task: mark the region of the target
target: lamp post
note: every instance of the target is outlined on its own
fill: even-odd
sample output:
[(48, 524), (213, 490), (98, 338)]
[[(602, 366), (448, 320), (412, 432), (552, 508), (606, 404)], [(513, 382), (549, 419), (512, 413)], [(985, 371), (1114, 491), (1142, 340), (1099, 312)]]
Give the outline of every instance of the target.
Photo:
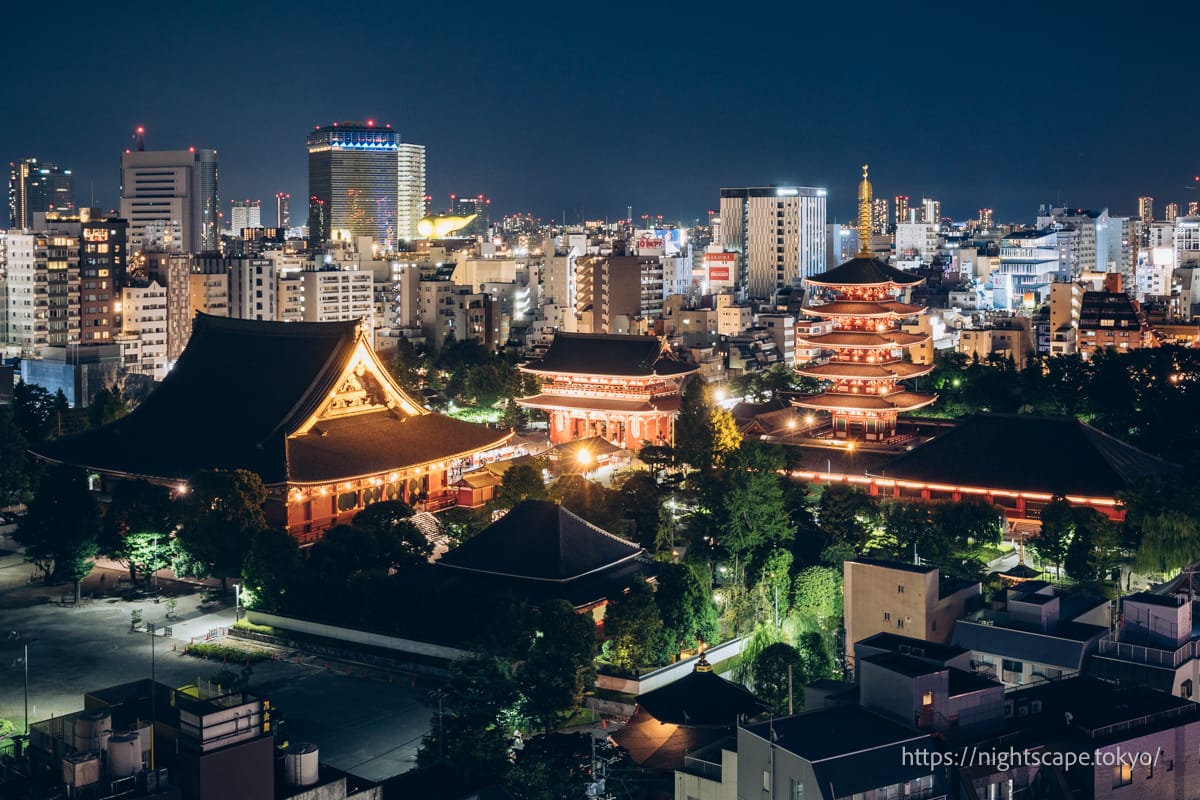
[(240, 584), (235, 583), (231, 585), (234, 587), (235, 610), (235, 626), (239, 620), (240, 622)]
[(24, 732), (27, 737), (29, 733), (29, 661), (28, 654), (29, 650), (28, 641), (24, 641), (23, 646), (24, 689)]

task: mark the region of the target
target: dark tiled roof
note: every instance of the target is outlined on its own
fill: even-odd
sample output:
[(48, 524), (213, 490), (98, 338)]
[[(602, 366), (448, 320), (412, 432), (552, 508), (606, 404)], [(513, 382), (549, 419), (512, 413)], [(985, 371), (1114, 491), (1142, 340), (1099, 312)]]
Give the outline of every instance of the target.
[(956, 668), (950, 668), (948, 676), (948, 693), (951, 697), (1004, 686), (1003, 684), (976, 673)]
[(100, 429), (40, 446), (36, 452), (46, 458), (106, 471), (183, 481), (204, 468), (245, 469), (255, 472), (269, 485), (290, 481), (311, 482), (349, 478), (411, 466), (497, 446), (512, 434), (426, 412), (410, 416), (381, 411), (326, 420), (310, 434), (288, 438), (329, 396), (357, 346), (357, 322), (283, 323), (221, 318), (197, 314), (190, 343), (164, 381), (130, 415)]
[(943, 671), (948, 668), (937, 663), (897, 652), (887, 652), (866, 657), (863, 661), (880, 667), (889, 671), (909, 677), (916, 677)]
[(615, 376), (675, 376), (693, 372), (698, 368), (682, 362), (665, 350), (662, 340), (652, 336), (558, 333), (542, 359), (522, 368), (534, 372), (587, 374)]
[(642, 550), (636, 544), (606, 532), (555, 503), (537, 500), (527, 500), (518, 504), (506, 515), (457, 548), (446, 553), (437, 563), (443, 566), (521, 579), (554, 582), (566, 582), (613, 567), (638, 555)]
[(287, 438), (287, 450), (290, 479), (297, 482), (321, 482), (374, 474), (446, 459), (498, 447), (512, 435), (510, 430), (492, 428), (433, 413), (401, 417), (386, 410), (322, 421), (306, 434)]
[(798, 398), (793, 402), (800, 407), (814, 409), (887, 410), (906, 411), (913, 410), (930, 404), (935, 401), (937, 396), (932, 394), (923, 394), (906, 391), (901, 391), (886, 395), (851, 394), (830, 392)]
[[(1094, 646), (1091, 642), (1078, 639), (1026, 630), (989, 625), (983, 625), (964, 619), (955, 623), (953, 638), (954, 644), (977, 652), (993, 654), (1020, 661), (1030, 661), (1070, 670), (1081, 670), (1086, 656)], [(1106, 630), (1094, 626), (1097, 637)]]
[(625, 725), (612, 735), (612, 739), (627, 752), (635, 764), (646, 769), (657, 770), (673, 770), (683, 768), (686, 755), (694, 753), (728, 737), (728, 730), (680, 725), (665, 727), (644, 709), (639, 708)]
[(924, 279), (917, 275), (900, 270), (875, 257), (857, 256), (836, 267), (823, 273), (805, 279), (807, 283), (826, 286), (874, 285), (891, 284), (906, 286), (921, 284)]
[(741, 685), (723, 679), (711, 670), (705, 671), (695, 670), (670, 684), (638, 696), (637, 704), (660, 722), (681, 725), (703, 726), (726, 725), (732, 729), (738, 722), (740, 717), (752, 717), (769, 710), (766, 705)]
[(846, 754), (924, 738), (924, 734), (904, 727), (879, 715), (856, 706), (846, 706), (815, 711), (762, 723), (745, 726), (746, 731), (770, 742), (773, 734), (776, 745), (810, 762), (818, 761)]
[(190, 341), (168, 376), (130, 415), (102, 428), (39, 446), (35, 452), (47, 458), (103, 470), (182, 480), (205, 468), (246, 469), (256, 472), (268, 484), (284, 482), (286, 475), (284, 436), (316, 409), (338, 378), (337, 366), (354, 345), (358, 323), (275, 323), (221, 318), (197, 314)]
[(602, 410), (626, 413), (643, 413), (650, 414), (675, 411), (680, 407), (680, 397), (676, 394), (641, 400), (587, 396), (582, 397), (559, 394), (542, 393), (531, 397), (517, 398), (516, 402), (521, 406), (539, 408)]
[(887, 465), (883, 472), (886, 477), (952, 485), (1110, 498), (1142, 477), (1174, 471), (1170, 464), (1143, 452), (1073, 418), (1024, 415), (981, 414), (966, 418), (960, 425), (922, 445)]

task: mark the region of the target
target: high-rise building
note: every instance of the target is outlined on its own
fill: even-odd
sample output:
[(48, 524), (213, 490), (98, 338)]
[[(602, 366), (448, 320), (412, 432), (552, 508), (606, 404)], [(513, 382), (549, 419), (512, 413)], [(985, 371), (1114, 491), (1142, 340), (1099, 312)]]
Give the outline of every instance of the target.
[(410, 242), (420, 237), (417, 228), (420, 219), (428, 214), (425, 180), (425, 146), (408, 143), (399, 143), (397, 152), (397, 239)]
[(1149, 226), (1154, 220), (1154, 213), (1153, 209), (1154, 203), (1154, 198), (1150, 196), (1138, 197), (1138, 215), (1144, 226)]
[(1200, 215), (1200, 202), (1196, 201), (1189, 201), (1187, 208), (1187, 216), (1191, 217)]
[(824, 270), (826, 262), (826, 190), (822, 188), (787, 186), (764, 187), (726, 188), (721, 189), (721, 246), (724, 251), (739, 254), (737, 285), (742, 296), (770, 300), (778, 290)]
[(455, 216), (466, 217), (474, 215), (475, 217), (468, 225), (456, 232), (455, 236), (464, 237), (487, 236), (490, 225), (490, 200), (481, 194), (474, 197), (462, 197), (455, 195), (451, 195), (451, 206), (450, 213)]
[(895, 205), (895, 217), (894, 224), (897, 225), (908, 221), (909, 201), (909, 197), (905, 195), (898, 195), (894, 197)]
[[(889, 230), (889, 201), (885, 198), (877, 198), (873, 201), (872, 210), (872, 235), (885, 235)], [(839, 264), (842, 259), (838, 259)]]
[(241, 235), (242, 230), (262, 227), (261, 218), (261, 200), (246, 200), (244, 201), (233, 201), (231, 210), (230, 227), (234, 235)]
[(926, 223), (940, 226), (941, 220), (941, 208), (940, 201), (926, 198), (922, 198), (922, 220)]
[(182, 251), (196, 253), (217, 251), (219, 244), (218, 217), (218, 162), (216, 150), (189, 148), (185, 150), (156, 151), (134, 150), (125, 152), (121, 159), (121, 217), (129, 222), (129, 242), (132, 250), (140, 250), (144, 245), (146, 223), (155, 222), (179, 223)]
[(991, 230), (994, 226), (994, 214), (993, 209), (987, 208), (979, 208), (978, 219), (979, 227), (984, 230)]
[(121, 331), (122, 320), (120, 302), (126, 279), (127, 257), (127, 224), (125, 220), (97, 218), (81, 222), (80, 283), (80, 343), (84, 345), (112, 344), (112, 339)]
[(1164, 220), (1173, 224), (1179, 216), (1179, 204), (1173, 202), (1166, 205), (1164, 213)]
[(398, 170), (399, 134), (388, 125), (380, 126), (369, 120), (365, 122), (343, 122), (315, 129), (307, 137), (309, 177), (309, 236), (314, 243), (324, 243), (333, 240), (352, 241), (367, 235), (383, 248), (391, 248), (397, 238)]
[(7, 241), (8, 342), (27, 356), (38, 355), (47, 345), (78, 345), (80, 320), (79, 237), (66, 232), (47, 233), (9, 233)]
[(276, 203), (276, 226), (282, 229), (286, 229), (290, 227), (290, 193), (278, 192), (275, 197)]
[(10, 162), (9, 195), (9, 227), (16, 230), (29, 229), (33, 224), (33, 213), (74, 209), (72, 172), (52, 163), (39, 161), (35, 158), (25, 158), (18, 162)]

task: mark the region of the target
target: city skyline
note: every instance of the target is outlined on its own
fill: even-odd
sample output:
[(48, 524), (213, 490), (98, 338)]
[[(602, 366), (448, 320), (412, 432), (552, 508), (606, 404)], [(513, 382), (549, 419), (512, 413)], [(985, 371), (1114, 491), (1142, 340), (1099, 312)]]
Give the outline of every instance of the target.
[[(765, 25), (757, 12), (734, 17), (664, 11), (647, 29), (638, 10), (611, 10), (611, 27), (562, 11), (522, 17), (459, 10), (452, 26), (437, 9), (364, 6), (355, 16), (323, 20), (319, 38), (307, 21), (321, 7), (300, 1), (270, 28), (220, 25), (228, 6), (199, 19), (172, 10), (114, 19), (85, 8), (72, 31), (61, 31), (61, 57), (39, 65), (38, 82), (55, 86), (87, 81), (83, 69), (101, 57), (94, 31), (122, 29), (122, 37), (139, 42), (141, 58), (175, 64), (172, 70), (127, 71), (118, 106), (102, 93), (84, 94), (78, 106), (59, 103), (49, 93), (32, 93), (24, 105), (23, 122), (0, 131), (0, 152), (9, 162), (32, 156), (73, 169), (77, 204), (117, 207), (117, 162), (138, 124), (146, 126), (148, 149), (213, 148), (221, 152), (221, 196), (267, 200), (279, 191), (307, 197), (304, 137), (314, 126), (335, 119), (388, 119), (405, 140), (428, 147), (428, 186), (436, 210), (454, 192), (493, 196), (498, 214), (528, 210), (545, 219), (621, 218), (626, 208), (689, 223), (718, 205), (720, 187), (780, 183), (827, 187), (831, 220), (854, 216), (853, 165), (870, 161), (879, 196), (935, 197), (956, 220), (973, 217), (981, 206), (992, 207), (999, 221), (1031, 221), (1040, 203), (1110, 208), (1114, 214), (1135, 214), (1141, 194), (1186, 206), (1200, 167), (1188, 153), (1197, 112), (1177, 99), (1189, 49), (1184, 25), (1161, 26), (1143, 17), (1080, 20), (1065, 9), (1039, 8), (1035, 16), (1014, 5), (1004, 16), (969, 8), (869, 8), (871, 26), (849, 28), (834, 9), (786, 9)], [(194, 54), (179, 52), (162, 30), (186, 25), (190, 37), (220, 46), (224, 64), (262, 64), (258, 79), (231, 81)], [(272, 64), (299, 64), (315, 46), (342, 43), (359, 64), (404, 64), (403, 71), (364, 69), (350, 82), (344, 70), (272, 69)], [(37, 37), (30, 37), (0, 56), (9, 75), (36, 60)], [(1047, 58), (1012, 59), (988, 35)], [(792, 58), (798, 29), (829, 32), (806, 38), (804, 60)], [(14, 25), (34, 24), (33, 11), (18, 9)], [(1100, 102), (1065, 102), (1074, 91), (1100, 98)], [(373, 37), (361, 38), (361, 19), (371, 19)], [(1162, 108), (1176, 109), (1167, 125), (1157, 122)], [(737, 51), (737, 70), (721, 54)], [(90, 119), (86, 137), (74, 122)], [(775, 77), (798, 70), (800, 81)], [(713, 48), (686, 45), (709, 39)]]

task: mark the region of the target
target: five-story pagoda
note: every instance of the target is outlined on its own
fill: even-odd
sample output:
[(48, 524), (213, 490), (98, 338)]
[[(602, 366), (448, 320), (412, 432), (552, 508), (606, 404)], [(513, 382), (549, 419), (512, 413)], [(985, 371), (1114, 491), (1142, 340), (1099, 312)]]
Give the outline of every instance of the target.
[(833, 321), (833, 332), (796, 338), (833, 354), (826, 362), (797, 367), (799, 374), (827, 382), (825, 392), (794, 400), (797, 407), (830, 413), (832, 433), (836, 438), (860, 438), (870, 441), (886, 441), (895, 435), (897, 415), (932, 403), (937, 395), (911, 392), (901, 381), (930, 373), (933, 365), (918, 365), (904, 359), (906, 349), (928, 340), (929, 334), (900, 331), (900, 322), (923, 314), (925, 307), (905, 302), (907, 291), (923, 282), (923, 278), (895, 268), (875, 257), (870, 248), (872, 192), (865, 164), (858, 194), (860, 250), (856, 256), (833, 269), (805, 280), (807, 291), (805, 314)]

